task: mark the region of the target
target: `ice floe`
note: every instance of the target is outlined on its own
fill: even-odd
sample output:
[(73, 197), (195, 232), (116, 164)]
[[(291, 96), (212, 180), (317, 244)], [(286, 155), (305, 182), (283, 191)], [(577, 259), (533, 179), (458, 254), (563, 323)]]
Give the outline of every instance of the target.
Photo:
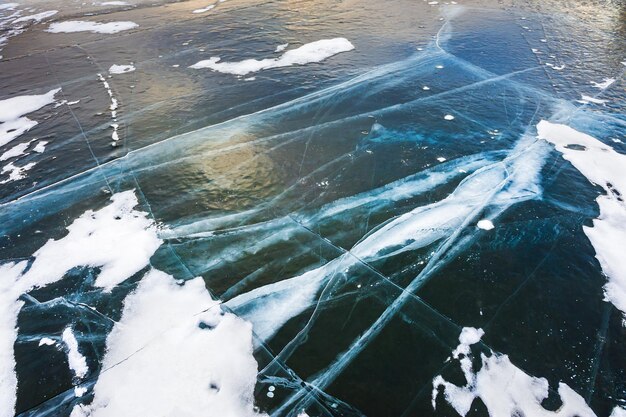
[(85, 21), (66, 21), (64, 22), (56, 22), (51, 24), (47, 30), (49, 33), (63, 33), (86, 32), (105, 34), (112, 34), (138, 27), (136, 23), (128, 21), (123, 21), (104, 23)]
[(195, 69), (208, 68), (218, 72), (240, 75), (244, 75), (266, 69), (284, 67), (295, 65), (304, 65), (309, 63), (320, 62), (326, 59), (342, 52), (346, 52), (354, 49), (354, 45), (345, 38), (335, 38), (333, 39), (324, 39), (305, 44), (295, 49), (289, 50), (277, 58), (268, 58), (260, 60), (254, 59), (247, 59), (242, 61), (232, 62), (221, 62), (220, 57), (211, 57), (211, 59), (200, 61), (190, 67)]
[(467, 385), (459, 386), (447, 381), (440, 375), (433, 378), (432, 406), (436, 409), (437, 399), (442, 392), (444, 398), (460, 416), (467, 416), (474, 401), (478, 399), (485, 405), (490, 417), (507, 417), (519, 415), (538, 417), (595, 417), (594, 413), (585, 402), (583, 398), (564, 383), (559, 384), (558, 391), (562, 404), (556, 411), (550, 411), (543, 407), (542, 402), (548, 397), (550, 388), (547, 380), (529, 375), (511, 363), (507, 355), (495, 352), (489, 354), (481, 353), (482, 366), (477, 370), (474, 366), (471, 346), (479, 342), (484, 333), (482, 329), (464, 328), (459, 338), (459, 344), (451, 356), (459, 363)]
[(129, 5), (129, 3), (125, 1), (105, 1), (107, 2), (98, 3), (102, 6), (124, 6)]
[(624, 259), (624, 247), (626, 243), (626, 204), (624, 200), (626, 193), (626, 155), (618, 153), (610, 146), (589, 135), (578, 131), (566, 125), (553, 123), (543, 120), (538, 125), (538, 137), (553, 144), (563, 157), (567, 160), (591, 182), (603, 188), (606, 193), (596, 198), (600, 211), (599, 217), (593, 221), (593, 227), (582, 226), (584, 231), (596, 251), (596, 256), (608, 280), (604, 288), (606, 299), (614, 305), (626, 315), (626, 263)]
[(260, 416), (254, 409), (253, 396), (257, 373), (257, 364), (253, 356), (252, 333), (250, 324), (232, 314), (223, 312), (218, 301), (213, 300), (206, 290), (202, 278), (191, 279), (180, 286), (171, 276), (153, 269), (140, 283), (136, 290), (125, 299), (122, 317), (107, 338), (107, 352), (103, 361), (103, 370), (94, 388), (94, 399), (91, 405), (77, 407), (73, 415), (100, 417), (125, 415), (131, 408), (136, 415), (169, 415), (186, 416), (209, 415), (224, 417)]
[(132, 64), (130, 65), (123, 65), (113, 64), (109, 69), (109, 73), (114, 74), (121, 74), (130, 72), (135, 71), (136, 68)]

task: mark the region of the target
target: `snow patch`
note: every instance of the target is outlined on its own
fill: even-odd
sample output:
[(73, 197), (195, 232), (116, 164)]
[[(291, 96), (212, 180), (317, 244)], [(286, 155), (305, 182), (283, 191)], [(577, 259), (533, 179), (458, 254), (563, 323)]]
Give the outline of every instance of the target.
[(213, 5), (210, 5), (200, 9), (193, 10), (192, 13), (197, 14), (204, 13), (213, 9), (214, 7), (215, 9), (215, 4), (211, 4)]
[(35, 260), (30, 268), (20, 280), (30, 287), (46, 285), (62, 278), (67, 271), (78, 266), (100, 267), (101, 271), (95, 281), (95, 286), (101, 287), (108, 291), (149, 264), (149, 259), (162, 242), (157, 236), (156, 227), (151, 219), (147, 218), (147, 213), (135, 210), (138, 201), (133, 191), (125, 191), (112, 196), (110, 204), (97, 211), (88, 210), (67, 227), (69, 234), (58, 240), (50, 240), (34, 253)]
[(45, 337), (40, 339), (38, 346), (50, 346), (55, 345), (56, 342), (52, 339)]
[(47, 141), (39, 141), (35, 147), (33, 148), (33, 152), (39, 153), (43, 153), (45, 150), (45, 148), (48, 143)]
[[(26, 272), (27, 260), (17, 263), (11, 262), (0, 265), (0, 337), (0, 416), (14, 416), (17, 381), (14, 369), (13, 345), (17, 337), (17, 318), (23, 302), (19, 300), (20, 295), (28, 292), (34, 288), (44, 286), (63, 278), (66, 272), (75, 267), (80, 266), (100, 267), (100, 272), (96, 280), (96, 285), (109, 289), (140, 270), (148, 264), (151, 256), (161, 244), (156, 233), (156, 227), (152, 221), (147, 218), (147, 214), (133, 209), (139, 203), (132, 190), (112, 195), (110, 204), (97, 211), (88, 210), (67, 227), (68, 234), (58, 240), (50, 240), (33, 254), (34, 260), (30, 268)], [(63, 339), (70, 352), (69, 361), (77, 376), (83, 375), (84, 369), (77, 356), (78, 350), (72, 339), (71, 330), (65, 329)]]
[(480, 370), (475, 370), (472, 360), (471, 346), (477, 343), (484, 333), (481, 329), (464, 328), (459, 338), (460, 343), (453, 353), (453, 358), (459, 361), (461, 369), (467, 382), (466, 386), (458, 386), (445, 380), (440, 374), (433, 379), (432, 406), (436, 410), (436, 401), (442, 389), (444, 398), (460, 416), (467, 416), (475, 399), (480, 399), (486, 407), (490, 416), (497, 417), (520, 415), (538, 417), (596, 417), (583, 398), (564, 383), (559, 384), (558, 393), (563, 404), (557, 411), (546, 410), (541, 403), (549, 395), (549, 382), (544, 378), (538, 378), (527, 374), (511, 363), (507, 355), (491, 352), (490, 356), (481, 353), (482, 365)]
[(41, 95), (29, 95), (19, 96), (3, 100), (0, 100), (0, 122), (14, 121), (24, 115), (34, 112), (55, 101), (55, 95), (62, 89), (58, 88)]
[(483, 219), (477, 222), (477, 227), (484, 230), (490, 230), (494, 229), (494, 225), (493, 225), (492, 221), (491, 221), (487, 219)]
[(354, 45), (345, 38), (336, 38), (332, 39), (325, 39), (309, 43), (292, 50), (287, 51), (278, 58), (268, 58), (260, 60), (254, 59), (248, 59), (236, 62), (220, 62), (220, 57), (211, 57), (210, 59), (201, 61), (189, 67), (195, 69), (208, 68), (218, 72), (239, 75), (244, 75), (266, 69), (284, 67), (295, 65), (304, 65), (309, 63), (320, 62), (339, 53), (349, 51), (354, 49)]
[(284, 51), (289, 45), (289, 43), (284, 43), (286, 44), (281, 44), (276, 47), (275, 52), (278, 53)]
[(26, 154), (25, 150), (29, 147), (30, 143), (31, 142), (25, 142), (27, 143), (22, 143), (17, 145), (6, 151), (1, 155), (0, 156), (0, 161), (4, 161), (8, 159), (18, 157)]
[(49, 10), (51, 11), (46, 11), (36, 14), (26, 16), (16, 19), (12, 22), (13, 24), (18, 23), (34, 21), (38, 23), (45, 19), (50, 17), (58, 13), (58, 11), (56, 10)]
[(47, 32), (54, 33), (63, 33), (86, 32), (105, 34), (112, 34), (138, 27), (136, 23), (128, 21), (124, 21), (104, 23), (85, 21), (67, 21), (61, 22), (52, 23), (47, 30)]
[(135, 71), (136, 68), (132, 65), (121, 65), (113, 64), (109, 69), (109, 73), (114, 74), (121, 74), (130, 72)]
[(62, 334), (62, 339), (67, 348), (67, 354), (69, 366), (75, 376), (82, 379), (87, 375), (89, 369), (88, 368), (85, 357), (80, 352), (78, 343), (71, 327), (67, 327)]
[(56, 94), (62, 89), (57, 88), (40, 95), (28, 95), (18, 96), (3, 100), (0, 100), (0, 146), (3, 146), (20, 136), (38, 124), (37, 122), (23, 116), (25, 115), (34, 112), (50, 104), (54, 103)]
[(19, 180), (24, 179), (26, 176), (25, 172), (33, 168), (37, 163), (32, 162), (22, 166), (16, 166), (11, 162), (2, 168), (1, 174), (8, 174), (8, 178), (4, 180), (0, 181), (0, 184), (3, 184)]
[(608, 281), (604, 288), (605, 298), (626, 315), (626, 261), (623, 255), (623, 249), (626, 244), (626, 182), (626, 156), (617, 152), (611, 147), (590, 136), (565, 125), (557, 124), (543, 120), (537, 125), (538, 137), (555, 145), (556, 150), (591, 182), (603, 188), (607, 194), (599, 196), (596, 200), (600, 209), (600, 216), (593, 221), (593, 227), (582, 226), (584, 231), (596, 251), (596, 256)]
[(612, 411), (610, 417), (626, 417), (626, 409), (619, 407), (615, 407)]
[(257, 372), (257, 364), (253, 356), (252, 333), (251, 325), (234, 315), (222, 311), (218, 301), (213, 300), (206, 290), (203, 278), (196, 278), (179, 285), (171, 276), (153, 269), (140, 283), (135, 291), (126, 298), (121, 320), (116, 324), (107, 339), (107, 352), (103, 361), (103, 370), (94, 388), (94, 400), (90, 406), (79, 407), (74, 415), (101, 417), (125, 415), (131, 408), (134, 414), (145, 416), (168, 415), (188, 416), (209, 415), (228, 417), (260, 416), (254, 410), (253, 395)]
[(605, 89), (612, 85), (616, 80), (617, 79), (611, 78), (605, 78), (603, 82), (597, 83), (599, 82), (593, 82), (592, 80), (591, 84), (593, 85), (593, 87), (604, 90)]
[(607, 101), (602, 99), (598, 99), (584, 94), (581, 94), (581, 100), (579, 100), (580, 103), (585, 104), (591, 103), (596, 104), (604, 105)]

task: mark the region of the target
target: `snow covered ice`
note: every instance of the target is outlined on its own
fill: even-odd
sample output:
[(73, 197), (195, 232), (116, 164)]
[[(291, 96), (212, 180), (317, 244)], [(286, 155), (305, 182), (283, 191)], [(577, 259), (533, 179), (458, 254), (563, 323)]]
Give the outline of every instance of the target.
[(626, 115), (624, 10), (621, 4), (571, 1), (564, 15), (562, 1), (398, 2), (276, 1), (231, 0), (170, 2), (124, 1), (38, 3), (29, 1), (0, 4), (0, 392), (0, 417), (25, 416), (101, 417), (105, 416), (336, 417), (515, 416), (618, 417), (626, 413), (626, 279), (623, 253), (626, 246)]

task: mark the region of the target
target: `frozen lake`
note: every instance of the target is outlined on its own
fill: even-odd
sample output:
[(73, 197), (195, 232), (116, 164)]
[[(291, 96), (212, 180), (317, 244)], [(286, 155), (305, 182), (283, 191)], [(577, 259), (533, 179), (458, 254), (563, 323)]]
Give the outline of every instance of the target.
[(0, 416), (191, 416), (368, 416), (372, 417), (477, 416), (621, 417), (626, 413), (626, 8), (625, 2), (519, 0), (435, 2), (416, 0), (237, 0), (162, 2), (20, 1), (0, 4)]

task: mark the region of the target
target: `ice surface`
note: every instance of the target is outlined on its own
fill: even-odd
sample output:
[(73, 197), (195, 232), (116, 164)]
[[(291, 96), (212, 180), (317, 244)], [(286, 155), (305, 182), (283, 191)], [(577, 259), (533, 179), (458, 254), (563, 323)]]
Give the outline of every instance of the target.
[(408, 294), (423, 285), (435, 270), (447, 262), (445, 254), (460, 232), (479, 214), (491, 205), (495, 216), (511, 205), (528, 199), (537, 198), (542, 191), (538, 188), (539, 172), (548, 151), (540, 142), (534, 142), (529, 146), (530, 138), (524, 138), (520, 142), (507, 159), (481, 168), (464, 179), (450, 196), (438, 202), (418, 207), (407, 213), (397, 217), (374, 231), (359, 242), (348, 253), (318, 268), (299, 276), (262, 287), (238, 296), (227, 302), (227, 306), (252, 323), (258, 335), (264, 340), (271, 338), (287, 321), (312, 305), (318, 293), (338, 271), (346, 270), (360, 261), (371, 262), (422, 248), (437, 242), (442, 242), (426, 267), (412, 282), (408, 288), (409, 292), (398, 297), (363, 335), (355, 341), (351, 348), (340, 356), (325, 374), (320, 375), (315, 381), (316, 386), (325, 387), (382, 329), (407, 300)]
[(65, 21), (63, 22), (56, 22), (51, 24), (47, 30), (49, 33), (63, 33), (88, 32), (106, 34), (112, 34), (138, 27), (136, 23), (128, 21), (111, 22), (107, 23), (84, 21)]
[(353, 50), (354, 46), (351, 42), (344, 38), (334, 38), (332, 39), (324, 39), (306, 44), (294, 49), (287, 51), (278, 58), (268, 58), (260, 60), (254, 59), (248, 59), (237, 62), (220, 62), (220, 57), (212, 57), (208, 60), (200, 61), (190, 67), (195, 69), (208, 68), (218, 72), (240, 75), (244, 75), (266, 69), (284, 67), (295, 65), (304, 65), (309, 63), (320, 62), (339, 53)]
[[(621, 91), (597, 82), (610, 75), (606, 62), (579, 71), (569, 57), (585, 60), (576, 48), (560, 56), (554, 21), (543, 20), (540, 4), (518, 35), (515, 7), (501, 14), (481, 9), (434, 7), (418, 1), (395, 5), (364, 1), (357, 9), (335, 1), (311, 9), (283, 7), (280, 1), (229, 7), (200, 17), (190, 11), (209, 2), (114, 10), (116, 20), (135, 20), (142, 29), (122, 36), (72, 34), (53, 36), (34, 28), (20, 45), (39, 39), (46, 49), (2, 62), (9, 70), (18, 64), (46, 74), (43, 86), (10, 85), (19, 94), (38, 94), (59, 83), (67, 96), (46, 117), (28, 116), (42, 124), (33, 137), (7, 145), (0, 154), (18, 167), (35, 162), (31, 180), (7, 185), (1, 209), (0, 323), (3, 385), (2, 410), (7, 415), (122, 415), (255, 415), (296, 416), (424, 415), (487, 414), (482, 400), (493, 415), (591, 415), (581, 396), (602, 415), (621, 410), (608, 380), (619, 379), (620, 314), (601, 300), (605, 281), (580, 224), (597, 215), (594, 200), (603, 186), (615, 205), (601, 205), (601, 215), (618, 213), (620, 189), (589, 183), (536, 135), (535, 127), (541, 118), (569, 123), (622, 151)], [(201, 71), (186, 74), (171, 67), (199, 61), (204, 50), (229, 62), (213, 61), (223, 69), (244, 72), (320, 60), (319, 50), (305, 54), (292, 39), (347, 36), (359, 49), (323, 63), (237, 79)], [(411, 28), (404, 34), (400, 18), (389, 31), (388, 15), (402, 16), (407, 8), (424, 12), (427, 20), (459, 18), (436, 33), (416, 34), (415, 13), (406, 13)], [(58, 379), (48, 367), (71, 346), (84, 360), (82, 379), (61, 363)], [(585, 92), (607, 106), (577, 106), (568, 101)], [(480, 343), (483, 330), (460, 327), (469, 323), (484, 328), (497, 350)], [(131, 62), (143, 71), (117, 76), (118, 67)], [(572, 141), (565, 146), (570, 152), (591, 153), (587, 146)], [(433, 377), (441, 373), (433, 410), (430, 402)], [(84, 5), (99, 14), (109, 2)], [(73, 331), (75, 344), (61, 341), (65, 331)], [(238, 61), (260, 53), (267, 59)], [(124, 146), (110, 147), (124, 134)], [(48, 49), (58, 41), (71, 47)], [(132, 47), (158, 45), (159, 51)]]

